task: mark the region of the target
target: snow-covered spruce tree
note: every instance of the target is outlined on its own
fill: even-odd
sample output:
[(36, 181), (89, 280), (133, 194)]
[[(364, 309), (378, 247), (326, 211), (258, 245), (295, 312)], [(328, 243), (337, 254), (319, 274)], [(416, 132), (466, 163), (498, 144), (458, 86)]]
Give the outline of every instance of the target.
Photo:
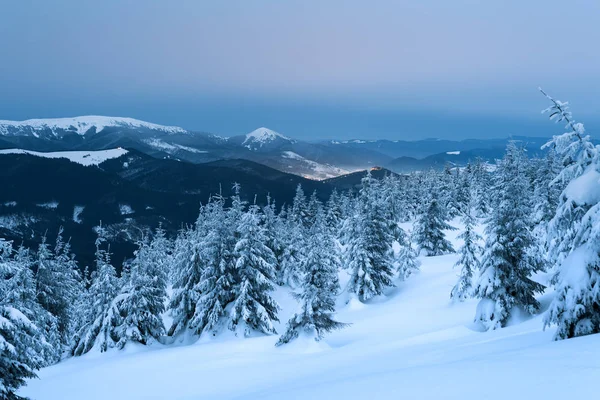
[(326, 204), (325, 208), (326, 212), (325, 219), (325, 223), (330, 232), (336, 237), (339, 235), (339, 232), (343, 218), (343, 211), (341, 203), (341, 198), (336, 189), (334, 188)]
[(479, 277), (475, 287), (475, 296), (481, 299), (477, 308), (476, 319), (487, 329), (497, 329), (505, 326), (514, 307), (518, 307), (531, 314), (537, 311), (540, 306), (534, 295), (541, 292), (544, 287), (531, 279), (532, 273), (539, 271), (543, 268), (543, 261), (536, 250), (537, 244), (530, 230), (532, 209), (529, 197), (524, 195), (528, 193), (528, 188), (523, 151), (512, 142), (507, 147), (506, 153), (497, 171), (493, 195), (497, 197), (495, 208), (487, 221), (486, 232), (487, 239), (481, 261)]
[(534, 223), (539, 226), (541, 231), (545, 232), (548, 222), (554, 217), (563, 185), (554, 181), (560, 171), (555, 149), (550, 148), (547, 153), (545, 158), (540, 160), (536, 163), (533, 200), (534, 204)]
[(84, 354), (96, 346), (102, 352), (117, 345), (118, 337), (113, 330), (118, 322), (119, 311), (114, 301), (119, 291), (120, 283), (115, 269), (111, 263), (109, 250), (103, 248), (106, 241), (106, 230), (101, 225), (96, 229), (97, 233), (95, 260), (96, 269), (92, 274), (92, 283), (86, 295), (88, 299), (87, 304), (88, 309), (83, 324), (75, 335), (73, 347), (71, 353), (76, 356)]
[(287, 285), (293, 288), (299, 284), (301, 279), (300, 262), (304, 258), (306, 233), (306, 229), (301, 220), (288, 213), (286, 218), (279, 226), (279, 230), (277, 234), (282, 240), (283, 250), (281, 255), (280, 268), (277, 278), (277, 282), (281, 285)]
[(555, 296), (545, 317), (545, 326), (557, 325), (555, 340), (570, 338), (600, 332), (600, 196), (600, 163), (598, 147), (593, 145), (582, 124), (575, 122), (568, 108), (568, 104), (554, 99), (546, 95), (553, 105), (545, 111), (550, 112), (550, 117), (558, 122), (565, 122), (568, 130), (565, 134), (555, 137), (546, 146), (552, 146), (560, 157), (564, 167), (554, 181), (563, 184), (568, 184), (562, 192), (555, 215), (548, 225), (548, 240), (551, 259), (559, 269), (555, 279)]
[(119, 311), (118, 325), (114, 328), (115, 337), (118, 338), (117, 347), (123, 349), (130, 341), (146, 345), (158, 341), (165, 332), (161, 314), (164, 313), (166, 296), (166, 283), (163, 273), (162, 265), (157, 265), (160, 261), (159, 254), (155, 253), (147, 238), (142, 238), (138, 244), (138, 248), (135, 253), (135, 257), (130, 267), (129, 279), (124, 284), (119, 294), (115, 299), (114, 303)]
[(207, 234), (206, 221), (208, 213), (205, 206), (201, 206), (199, 217), (194, 228), (186, 228), (181, 230), (175, 241), (172, 260), (171, 279), (173, 291), (168, 306), (172, 321), (167, 335), (172, 336), (178, 335), (186, 330), (190, 321), (196, 312), (197, 303), (199, 298), (198, 286), (202, 279), (202, 274), (205, 267), (205, 261), (202, 249), (203, 241)]
[(264, 228), (261, 224), (258, 206), (252, 205), (239, 222), (238, 230), (240, 237), (236, 244), (234, 253), (236, 260), (237, 283), (234, 289), (234, 299), (231, 310), (229, 328), (235, 332), (242, 328), (245, 336), (249, 336), (252, 331), (259, 331), (266, 334), (276, 333), (272, 321), (278, 321), (277, 314), (279, 307), (269, 293), (275, 289), (273, 281), (275, 272), (274, 268), (275, 258), (270, 248), (265, 245), (266, 239)]
[(302, 225), (304, 227), (308, 227), (310, 223), (310, 213), (308, 204), (303, 190), (301, 184), (298, 184), (296, 191), (295, 197), (294, 197), (291, 209), (288, 210), (288, 219), (294, 223)]
[(21, 399), (15, 393), (20, 386), (24, 385), (26, 379), (35, 377), (35, 370), (47, 364), (44, 355), (48, 353), (48, 345), (42, 333), (35, 324), (36, 319), (44, 319), (43, 314), (47, 312), (37, 303), (34, 278), (32, 272), (27, 264), (21, 262), (22, 259), (12, 257), (13, 250), (11, 242), (0, 239), (0, 399)]
[(401, 281), (406, 280), (411, 275), (419, 270), (421, 264), (417, 257), (418, 257), (416, 250), (413, 248), (411, 239), (412, 235), (410, 231), (406, 233), (400, 228), (398, 228), (401, 233), (398, 237), (399, 238), (398, 242), (400, 246), (399, 252), (397, 259), (396, 270)]
[(236, 228), (240, 218), (238, 214), (243, 211), (239, 208), (243, 205), (237, 199), (229, 210), (224, 210), (224, 198), (216, 197), (208, 204), (205, 223), (206, 234), (202, 243), (203, 256), (206, 261), (200, 277), (200, 281), (194, 289), (199, 295), (194, 314), (190, 321), (189, 327), (197, 334), (212, 330), (215, 335), (221, 320), (225, 315), (225, 309), (234, 299), (234, 288), (236, 276), (234, 252), (237, 234)]
[(443, 230), (456, 229), (445, 222), (446, 213), (440, 205), (438, 200), (432, 192), (431, 200), (419, 217), (415, 224), (414, 239), (420, 253), (424, 253), (427, 256), (436, 256), (454, 252), (452, 245), (446, 238)]
[(480, 264), (479, 259), (482, 249), (478, 242), (483, 239), (474, 230), (476, 224), (475, 211), (475, 200), (471, 190), (466, 193), (467, 199), (465, 203), (464, 213), (461, 219), (464, 226), (464, 231), (457, 237), (463, 240), (463, 245), (458, 251), (460, 258), (454, 266), (460, 268), (460, 273), (458, 281), (451, 291), (450, 297), (454, 300), (463, 301), (473, 295), (473, 272), (478, 269)]
[(350, 278), (347, 289), (349, 293), (357, 296), (360, 301), (365, 301), (375, 296), (383, 294), (384, 289), (393, 285), (392, 279), (395, 260), (392, 245), (395, 238), (395, 232), (391, 231), (389, 222), (385, 218), (384, 207), (376, 200), (376, 196), (372, 193), (373, 179), (369, 172), (362, 182), (362, 188), (356, 201), (354, 213), (345, 222), (343, 228), (343, 242), (345, 246), (344, 257), (345, 268), (349, 270)]
[(337, 251), (337, 246), (325, 222), (325, 212), (321, 209), (316, 213), (315, 223), (310, 229), (307, 243), (308, 250), (306, 256), (301, 263), (303, 274), (300, 290), (293, 295), (300, 303), (300, 310), (288, 321), (286, 331), (279, 339), (275, 346), (284, 344), (298, 337), (302, 331), (314, 337), (318, 342), (327, 332), (343, 328), (345, 324), (335, 321), (332, 315), (335, 311), (335, 299), (340, 288), (337, 275), (340, 268), (340, 261)]
[[(283, 222), (281, 217), (276, 212), (275, 202), (271, 198), (269, 194), (267, 197), (267, 204), (262, 208), (263, 216), (263, 223), (265, 230), (265, 234), (267, 238), (266, 244), (274, 253), (276, 261), (275, 267), (276, 271), (276, 276), (278, 277), (282, 275), (282, 263), (284, 251), (284, 242), (282, 238), (283, 228), (282, 229)], [(277, 283), (281, 283), (279, 279)]]

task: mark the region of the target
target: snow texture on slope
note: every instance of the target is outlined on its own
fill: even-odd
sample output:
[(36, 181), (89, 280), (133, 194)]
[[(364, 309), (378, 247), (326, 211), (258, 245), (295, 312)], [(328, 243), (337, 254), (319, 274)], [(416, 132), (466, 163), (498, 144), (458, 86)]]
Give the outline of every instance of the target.
[(72, 162), (74, 162), (85, 166), (98, 165), (107, 160), (117, 158), (127, 153), (127, 150), (120, 148), (105, 150), (97, 151), (74, 151), (52, 152), (39, 152), (20, 149), (10, 149), (0, 150), (0, 155), (7, 154), (27, 154), (40, 157), (49, 158), (65, 158)]
[[(348, 328), (332, 333), (319, 343), (303, 338), (279, 348), (274, 347), (277, 336), (261, 336), (245, 339), (231, 335), (202, 338), (193, 345), (138, 347), (132, 346), (121, 352), (93, 353), (67, 360), (39, 372), (40, 379), (30, 380), (19, 394), (39, 400), (169, 399), (372, 399), (450, 399), (463, 400), (478, 395), (488, 400), (592, 398), (600, 369), (600, 334), (554, 342), (552, 329), (543, 332), (542, 315), (512, 320), (506, 328), (485, 332), (478, 331), (473, 323), (477, 300), (468, 300), (463, 303), (451, 303), (449, 294), (459, 272), (453, 268), (457, 254), (434, 257), (421, 257), (421, 271), (390, 290), (385, 297), (375, 298), (357, 308), (340, 300), (336, 320), (353, 324)], [(287, 289), (279, 287), (273, 297), (283, 308), (276, 329), (283, 333), (286, 320), (296, 311), (297, 305)], [(549, 304), (551, 293), (538, 296), (544, 310)], [(455, 232), (446, 232), (455, 246), (460, 246)]]

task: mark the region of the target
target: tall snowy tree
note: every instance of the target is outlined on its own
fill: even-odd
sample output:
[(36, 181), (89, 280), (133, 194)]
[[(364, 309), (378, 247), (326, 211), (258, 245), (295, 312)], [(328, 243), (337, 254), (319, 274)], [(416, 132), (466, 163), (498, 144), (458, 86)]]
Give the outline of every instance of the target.
[(458, 253), (461, 256), (454, 266), (460, 268), (460, 272), (457, 284), (452, 289), (450, 296), (453, 300), (463, 301), (473, 295), (473, 273), (480, 267), (479, 259), (482, 249), (478, 242), (483, 239), (475, 232), (476, 218), (474, 217), (475, 209), (475, 200), (470, 190), (466, 195), (467, 197), (465, 209), (461, 220), (464, 226), (464, 231), (457, 237), (463, 240), (463, 244)]
[(421, 264), (417, 257), (419, 257), (412, 245), (411, 236), (411, 232), (405, 233), (401, 228), (398, 242), (400, 246), (399, 253), (397, 257), (397, 265), (396, 267), (400, 280), (406, 280), (411, 275), (419, 270)]
[(194, 314), (190, 322), (190, 327), (198, 334), (211, 330), (216, 334), (221, 320), (225, 315), (225, 310), (234, 298), (234, 288), (236, 276), (234, 249), (238, 232), (236, 228), (240, 218), (238, 214), (242, 212), (237, 200), (229, 211), (224, 209), (224, 202), (222, 198), (216, 198), (207, 205), (206, 234), (202, 244), (203, 256), (206, 261), (205, 267), (202, 271), (196, 291), (200, 294)]
[(294, 296), (300, 303), (300, 310), (288, 321), (286, 331), (279, 339), (276, 345), (282, 345), (298, 337), (301, 332), (313, 336), (316, 340), (320, 340), (324, 334), (333, 330), (343, 328), (345, 324), (335, 321), (332, 315), (335, 310), (335, 299), (340, 288), (337, 275), (340, 267), (340, 261), (335, 242), (325, 222), (325, 215), (322, 209), (317, 212), (314, 225), (310, 229), (308, 237), (308, 251), (301, 263), (301, 269), (304, 273), (300, 289)]
[(116, 345), (118, 338), (114, 330), (119, 318), (119, 311), (114, 301), (119, 291), (119, 280), (110, 259), (110, 253), (104, 246), (107, 240), (105, 228), (100, 225), (97, 229), (96, 250), (95, 259), (96, 269), (92, 275), (92, 283), (86, 294), (88, 308), (82, 325), (75, 336), (73, 347), (71, 351), (73, 355), (81, 355), (89, 351), (96, 346), (103, 352)]
[(343, 229), (344, 233), (343, 241), (345, 245), (344, 260), (345, 267), (350, 271), (350, 280), (348, 284), (348, 292), (357, 296), (360, 301), (365, 301), (375, 296), (383, 294), (384, 289), (393, 285), (392, 279), (395, 260), (392, 245), (395, 238), (395, 232), (391, 231), (389, 221), (386, 220), (383, 206), (377, 201), (373, 201), (376, 197), (373, 192), (373, 179), (369, 173), (362, 181), (362, 189), (356, 203), (354, 213), (345, 221)]
[(243, 330), (245, 336), (249, 336), (253, 330), (268, 334), (276, 332), (272, 321), (278, 321), (277, 314), (279, 307), (269, 293), (274, 290), (274, 268), (275, 258), (270, 248), (266, 246), (266, 236), (261, 221), (258, 207), (253, 205), (241, 218), (238, 229), (240, 236), (235, 246), (236, 268), (238, 279), (234, 292), (234, 298), (231, 311), (229, 328), (234, 331)]
[(419, 251), (427, 256), (436, 256), (454, 252), (452, 245), (446, 238), (443, 230), (456, 229), (445, 222), (446, 214), (436, 197), (433, 195), (428, 205), (416, 221), (414, 235), (415, 241)]
[(554, 99), (544, 93), (553, 105), (546, 110), (555, 121), (566, 123), (567, 132), (562, 135), (554, 137), (547, 145), (553, 147), (560, 157), (563, 168), (553, 182), (567, 185), (560, 196), (556, 213), (548, 225), (549, 248), (552, 262), (559, 268), (555, 280), (555, 295), (545, 319), (545, 326), (557, 325), (555, 340), (570, 338), (600, 332), (600, 195), (600, 163), (598, 147), (593, 145), (582, 124), (575, 121), (569, 111), (568, 104)]
[(44, 319), (43, 314), (47, 312), (37, 303), (34, 279), (29, 266), (23, 263), (17, 258), (13, 258), (13, 252), (12, 243), (0, 238), (0, 399), (20, 399), (15, 392), (24, 384), (26, 379), (35, 377), (35, 370), (49, 363), (44, 357), (50, 350), (41, 330), (36, 326), (35, 321)]
[(543, 268), (543, 263), (536, 248), (537, 244), (531, 232), (531, 208), (530, 199), (526, 196), (528, 188), (523, 151), (512, 142), (507, 147), (506, 153), (499, 167), (494, 188), (494, 194), (497, 198), (497, 204), (487, 222), (486, 231), (487, 240), (481, 262), (481, 270), (475, 289), (476, 296), (481, 299), (477, 309), (476, 319), (487, 329), (497, 329), (505, 326), (514, 307), (518, 307), (529, 313), (535, 313), (539, 308), (539, 304), (535, 297), (535, 293), (540, 293), (544, 287), (531, 279), (531, 275)]
[(166, 284), (163, 266), (159, 264), (161, 253), (156, 251), (156, 247), (163, 246), (159, 243), (155, 243), (155, 249), (145, 237), (139, 241), (131, 267), (128, 281), (124, 285), (114, 302), (119, 311), (118, 325), (113, 330), (118, 339), (117, 346), (122, 349), (130, 342), (134, 342), (146, 345), (158, 341), (165, 332), (165, 328), (162, 319), (162, 314), (165, 310), (166, 290)]

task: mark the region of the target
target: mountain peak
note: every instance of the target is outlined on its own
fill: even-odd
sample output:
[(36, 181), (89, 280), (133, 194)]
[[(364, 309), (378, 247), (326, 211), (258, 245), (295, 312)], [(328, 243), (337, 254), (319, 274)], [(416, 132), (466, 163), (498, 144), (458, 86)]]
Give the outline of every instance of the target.
[(169, 133), (184, 133), (187, 131), (182, 128), (173, 126), (165, 126), (126, 117), (90, 116), (78, 116), (80, 117), (45, 119), (31, 119), (23, 121), (14, 121), (0, 120), (0, 135), (15, 135), (30, 134), (37, 137), (39, 132), (50, 130), (56, 136), (59, 131), (64, 131), (71, 132), (83, 135), (93, 128), (97, 133), (108, 127), (123, 127), (136, 129), (143, 128), (157, 130)]
[(265, 127), (261, 127), (247, 134), (243, 143), (241, 143), (247, 147), (251, 144), (261, 147), (265, 144), (279, 139), (290, 142), (295, 142), (295, 141), (277, 132), (272, 130)]

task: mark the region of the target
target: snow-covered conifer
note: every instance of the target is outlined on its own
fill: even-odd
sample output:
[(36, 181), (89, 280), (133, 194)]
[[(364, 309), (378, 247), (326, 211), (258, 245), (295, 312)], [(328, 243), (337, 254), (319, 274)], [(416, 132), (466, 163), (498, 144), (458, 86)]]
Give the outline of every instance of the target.
[(345, 222), (343, 228), (344, 234), (343, 241), (345, 246), (344, 257), (345, 268), (350, 271), (350, 280), (348, 284), (349, 293), (356, 295), (360, 301), (365, 301), (375, 296), (383, 294), (385, 288), (392, 286), (393, 267), (395, 260), (392, 245), (395, 238), (395, 232), (391, 231), (389, 222), (385, 217), (384, 207), (376, 201), (369, 201), (376, 197), (372, 192), (373, 180), (369, 172), (362, 182), (362, 187), (359, 197), (356, 202), (354, 213)]
[(237, 281), (234, 291), (234, 298), (231, 310), (229, 328), (234, 331), (242, 328), (245, 336), (250, 335), (252, 331), (259, 331), (265, 333), (276, 333), (272, 321), (278, 321), (277, 314), (279, 307), (269, 293), (275, 289), (273, 281), (275, 272), (274, 266), (275, 258), (270, 248), (265, 245), (266, 237), (260, 219), (259, 208), (253, 204), (239, 222), (238, 231), (240, 236), (235, 247)]
[(420, 252), (428, 256), (436, 256), (454, 252), (452, 245), (446, 238), (443, 230), (456, 229), (445, 222), (446, 215), (437, 198), (432, 194), (429, 204), (421, 214), (416, 222), (414, 234), (415, 242)]
[(518, 307), (529, 313), (535, 313), (540, 306), (534, 295), (543, 291), (543, 286), (531, 279), (531, 275), (543, 268), (543, 262), (536, 249), (537, 244), (531, 230), (531, 213), (532, 209), (529, 198), (523, 194), (529, 193), (523, 151), (512, 142), (507, 147), (505, 156), (499, 167), (493, 192), (497, 198), (495, 207), (487, 222), (486, 233), (487, 239), (482, 257), (478, 281), (475, 286), (475, 295), (481, 299), (477, 309), (476, 319), (487, 329), (497, 329), (505, 326), (514, 307)]
[(554, 180), (566, 186), (560, 197), (556, 213), (548, 225), (548, 230), (550, 258), (559, 269), (555, 279), (555, 295), (545, 319), (545, 326), (556, 325), (557, 329), (555, 336), (556, 340), (600, 332), (600, 205), (598, 193), (600, 193), (600, 163), (598, 147), (593, 145), (582, 124), (575, 122), (568, 108), (568, 103), (564, 103), (547, 96), (554, 104), (548, 109), (551, 119), (566, 123), (567, 133), (555, 137), (546, 145), (553, 147), (559, 156), (564, 167)]
[(474, 217), (475, 209), (475, 199), (470, 191), (466, 193), (467, 199), (462, 220), (464, 227), (464, 231), (457, 237), (463, 240), (463, 245), (458, 251), (460, 258), (454, 266), (460, 268), (460, 272), (458, 281), (451, 291), (450, 297), (455, 300), (463, 301), (473, 295), (473, 274), (479, 267), (479, 259), (482, 249), (478, 242), (483, 238), (475, 232), (476, 218)]
[(335, 241), (325, 223), (325, 215), (322, 209), (316, 213), (315, 223), (310, 229), (307, 243), (308, 250), (306, 256), (301, 263), (301, 268), (303, 275), (301, 286), (298, 292), (293, 295), (300, 303), (300, 310), (288, 321), (286, 331), (279, 339), (276, 345), (282, 345), (298, 337), (301, 332), (313, 336), (316, 340), (320, 340), (324, 334), (336, 329), (340, 329), (346, 325), (334, 320), (332, 314), (335, 310), (335, 299), (339, 290), (338, 273), (340, 262)]

